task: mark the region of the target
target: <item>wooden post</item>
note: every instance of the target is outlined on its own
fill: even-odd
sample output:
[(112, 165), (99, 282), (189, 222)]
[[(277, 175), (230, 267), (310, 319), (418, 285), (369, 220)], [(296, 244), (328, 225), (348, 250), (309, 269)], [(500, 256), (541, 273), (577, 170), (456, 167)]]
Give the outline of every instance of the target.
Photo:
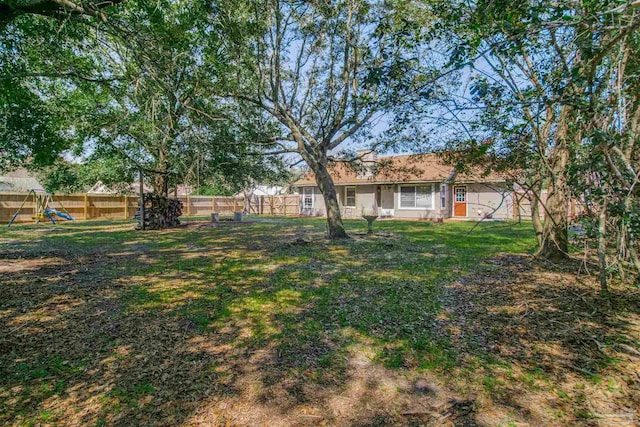
[(128, 196), (126, 195), (124, 195), (124, 219), (128, 219)]
[(89, 218), (88, 210), (89, 208), (89, 204), (88, 197), (87, 193), (84, 193), (84, 220), (90, 219)]
[(139, 178), (139, 189), (140, 217), (140, 222), (141, 230), (145, 230), (145, 207), (144, 194), (143, 173), (143, 169), (140, 169)]
[(270, 196), (270, 214), (273, 215), (274, 215), (274, 195)]
[(235, 213), (237, 210), (237, 200), (235, 196), (233, 196), (233, 212)]
[(186, 197), (187, 211), (187, 216), (190, 216), (191, 214), (190, 197), (187, 193)]

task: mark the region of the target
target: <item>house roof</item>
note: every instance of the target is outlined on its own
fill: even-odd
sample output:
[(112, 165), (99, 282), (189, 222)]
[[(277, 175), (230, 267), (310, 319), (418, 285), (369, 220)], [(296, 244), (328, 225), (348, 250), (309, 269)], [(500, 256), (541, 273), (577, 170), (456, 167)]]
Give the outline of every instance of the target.
[[(329, 165), (328, 169), (336, 185), (379, 184), (434, 182), (452, 181), (457, 182), (502, 182), (504, 178), (496, 174), (491, 174), (484, 176), (479, 172), (474, 172), (462, 174), (457, 174), (454, 168), (445, 164), (439, 155), (432, 153), (427, 154), (417, 154), (382, 157), (377, 159), (375, 172), (366, 174), (344, 163), (334, 163)], [(309, 173), (293, 184), (297, 186), (317, 186), (314, 173)]]
[(27, 192), (31, 190), (40, 191), (44, 191), (43, 187), (37, 179), (33, 176), (25, 168), (20, 168), (0, 176), (0, 191), (5, 192)]
[[(111, 187), (106, 185), (100, 181), (98, 181), (86, 192), (92, 194), (139, 194), (139, 181), (135, 181), (131, 183), (125, 183)], [(178, 186), (178, 195), (185, 195), (190, 193), (192, 191), (186, 192), (185, 187)], [(149, 184), (144, 183), (143, 191), (146, 193), (150, 193), (154, 190)], [(173, 195), (173, 189), (168, 193)]]
[[(249, 191), (245, 192), (248, 194), (252, 194), (254, 196), (271, 196), (280, 195), (285, 193), (285, 188), (280, 186), (259, 185)], [(234, 196), (237, 197), (246, 195), (244, 190), (235, 194)]]

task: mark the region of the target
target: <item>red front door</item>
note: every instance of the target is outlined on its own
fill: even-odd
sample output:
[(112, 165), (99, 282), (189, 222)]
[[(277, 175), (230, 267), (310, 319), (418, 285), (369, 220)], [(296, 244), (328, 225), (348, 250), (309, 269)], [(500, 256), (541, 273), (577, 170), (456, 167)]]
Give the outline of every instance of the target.
[(454, 208), (453, 217), (466, 217), (467, 215), (466, 191), (466, 187), (454, 187)]

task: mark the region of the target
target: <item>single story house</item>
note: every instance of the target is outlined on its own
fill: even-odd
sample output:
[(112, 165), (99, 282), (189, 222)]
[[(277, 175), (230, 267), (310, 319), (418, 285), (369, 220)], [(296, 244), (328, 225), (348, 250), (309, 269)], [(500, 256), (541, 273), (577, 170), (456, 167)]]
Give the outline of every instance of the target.
[(0, 176), (0, 192), (14, 192), (25, 193), (34, 190), (38, 192), (43, 192), (44, 189), (38, 179), (27, 170), (23, 168), (18, 168), (9, 172), (4, 175)]
[(247, 190), (241, 191), (235, 194), (234, 197), (260, 196), (273, 196), (286, 194), (286, 188), (280, 186), (262, 185), (258, 185), (252, 188), (248, 188)]
[[(99, 181), (98, 181), (86, 192), (89, 194), (127, 194), (138, 195), (140, 190), (140, 184), (138, 180), (131, 183), (125, 183), (113, 186), (108, 186)], [(170, 188), (168, 192), (169, 197), (173, 197), (190, 195), (194, 190), (193, 186), (184, 184), (180, 184), (175, 187)], [(144, 194), (153, 192), (153, 187), (147, 183), (143, 183), (143, 190)]]
[[(328, 168), (335, 184), (343, 218), (360, 218), (363, 214), (376, 212), (381, 217), (409, 219), (423, 219), (432, 220), (448, 218), (471, 219), (508, 219), (517, 218), (518, 208), (514, 206), (514, 194), (508, 187), (505, 179), (497, 175), (481, 176), (474, 176), (457, 173), (454, 168), (445, 165), (437, 154), (404, 155), (381, 157), (372, 152), (359, 152), (364, 167), (355, 169), (343, 163), (334, 163)], [(313, 174), (309, 174), (294, 183), (300, 194), (301, 211), (303, 215), (316, 216), (326, 216), (324, 199), (317, 185)]]

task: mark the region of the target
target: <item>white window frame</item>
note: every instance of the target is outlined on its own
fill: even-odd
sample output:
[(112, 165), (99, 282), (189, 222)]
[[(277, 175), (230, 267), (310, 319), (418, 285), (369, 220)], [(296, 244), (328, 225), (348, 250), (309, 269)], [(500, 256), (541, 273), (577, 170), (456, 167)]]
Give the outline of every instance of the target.
[[(425, 210), (429, 211), (431, 210), (435, 210), (435, 187), (433, 183), (427, 183), (423, 184), (415, 184), (399, 185), (398, 194), (398, 209), (403, 210)], [(431, 191), (431, 202), (432, 202), (430, 207), (419, 207), (415, 206), (416, 198), (416, 187), (430, 187)], [(402, 207), (402, 188), (406, 187), (414, 187), (414, 207)]]
[[(357, 206), (357, 193), (356, 186), (345, 186), (344, 191), (344, 202), (343, 206), (345, 207), (354, 208)], [(353, 205), (349, 205), (348, 203), (348, 199), (347, 195), (348, 189), (353, 189), (354, 193), (353, 198)]]
[[(302, 206), (303, 210), (306, 209), (314, 209), (315, 205), (315, 194), (314, 187), (303, 187), (302, 192)], [(308, 196), (310, 196), (311, 204), (311, 206), (306, 206), (305, 201)]]
[(446, 207), (446, 184), (442, 183), (440, 185), (440, 207), (441, 209), (445, 209)]

